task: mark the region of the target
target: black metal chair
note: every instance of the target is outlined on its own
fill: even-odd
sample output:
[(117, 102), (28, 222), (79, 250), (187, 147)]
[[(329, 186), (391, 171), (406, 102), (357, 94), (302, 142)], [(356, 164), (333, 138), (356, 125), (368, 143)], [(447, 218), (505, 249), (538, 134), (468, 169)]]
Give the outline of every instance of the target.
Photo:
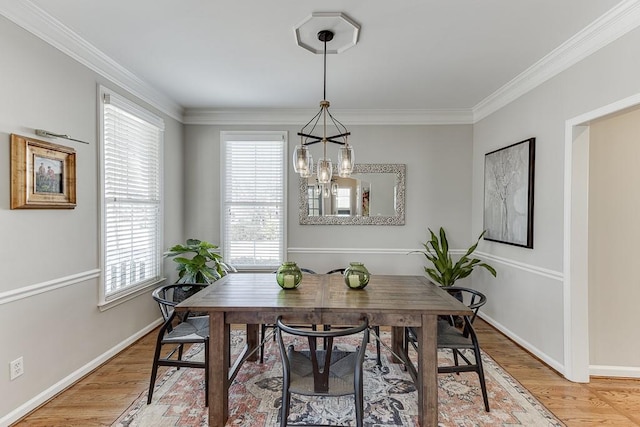
[[(178, 369), (184, 367), (204, 369), (205, 377), (205, 405), (208, 406), (208, 371), (209, 349), (209, 316), (191, 316), (187, 313), (178, 313), (173, 309), (178, 303), (173, 300), (174, 289), (185, 287), (184, 283), (161, 286), (153, 291), (152, 296), (158, 302), (164, 321), (158, 333), (153, 361), (147, 404), (151, 404), (158, 368), (160, 366), (172, 366)], [(203, 362), (183, 360), (183, 353), (185, 344), (199, 344), (203, 344), (205, 353)], [(163, 346), (171, 346), (172, 348), (166, 355), (162, 354)], [(188, 287), (203, 288), (208, 284), (189, 284)], [(172, 357), (177, 353), (177, 358)]]
[[(264, 344), (267, 331), (270, 328), (275, 330), (276, 324), (261, 324), (260, 341), (260, 363), (264, 363)], [(316, 272), (310, 269), (306, 268), (299, 268), (303, 274), (316, 274)], [(313, 329), (316, 329), (316, 325), (313, 325)], [(273, 272), (273, 273), (277, 273), (277, 270)], [(275, 335), (274, 338), (275, 341)]]
[[(459, 299), (473, 311), (473, 315), (467, 316), (462, 316), (463, 322), (462, 328), (455, 327), (452, 317), (438, 320), (438, 332), (437, 343), (438, 349), (447, 349), (452, 351), (454, 362), (453, 366), (438, 366), (438, 373), (476, 372), (479, 378), (485, 409), (488, 413), (490, 411), (488, 398), (479, 342), (472, 324), (480, 307), (486, 303), (486, 296), (477, 290), (460, 287), (445, 287), (444, 290)], [(409, 345), (417, 350), (417, 342), (414, 328), (405, 328), (405, 345), (407, 350)], [(473, 357), (468, 357), (463, 350), (468, 350), (473, 353)], [(466, 363), (460, 365), (460, 358)]]
[[(382, 366), (381, 359), (381, 345), (380, 341), (381, 337), (380, 332), (380, 327), (376, 325), (371, 327), (373, 329), (376, 339), (376, 362), (378, 366)], [(325, 274), (340, 274), (344, 275), (346, 268), (338, 268), (329, 271)], [(324, 330), (330, 330), (332, 326), (328, 325), (324, 325)]]
[[(363, 398), (363, 363), (369, 336), (368, 322), (365, 317), (360, 325), (354, 327), (327, 331), (319, 331), (308, 328), (303, 329), (289, 326), (279, 317), (276, 323), (276, 334), (281, 354), (283, 370), (283, 384), (280, 426), (285, 427), (289, 416), (291, 396), (292, 393), (310, 396), (340, 396), (353, 394), (356, 408), (356, 426), (362, 427), (364, 407)], [(356, 351), (344, 351), (334, 347), (334, 338), (350, 336), (362, 333), (362, 340)], [(293, 345), (285, 346), (282, 333), (300, 337), (307, 337), (308, 346), (303, 350), (296, 350)], [(316, 343), (318, 338), (326, 339), (328, 344), (324, 349), (318, 349)]]

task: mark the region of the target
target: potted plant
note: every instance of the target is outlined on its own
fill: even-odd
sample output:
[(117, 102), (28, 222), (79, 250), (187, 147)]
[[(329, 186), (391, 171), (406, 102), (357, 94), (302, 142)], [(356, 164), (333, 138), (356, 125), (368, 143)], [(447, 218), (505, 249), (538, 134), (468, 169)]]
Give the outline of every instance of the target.
[[(172, 247), (163, 255), (166, 257), (173, 257), (173, 261), (177, 263), (178, 279), (176, 283), (185, 285), (182, 289), (184, 295), (174, 295), (174, 300), (178, 301), (190, 296), (191, 287), (187, 284), (198, 283), (205, 283), (209, 284), (214, 282), (228, 273), (236, 270), (232, 266), (223, 261), (223, 257), (216, 252), (218, 246), (205, 241), (194, 239), (187, 239), (186, 245), (179, 244)], [(190, 258), (184, 256), (187, 254), (195, 254)]]
[[(481, 267), (489, 271), (495, 278), (497, 274), (494, 268), (487, 264), (476, 258), (471, 258), (471, 254), (475, 251), (480, 240), (484, 235), (486, 230), (481, 233), (477, 240), (455, 264), (450, 254), (448, 242), (445, 231), (441, 226), (439, 232), (439, 237), (429, 228), (430, 240), (422, 244), (425, 248), (424, 251), (412, 251), (422, 253), (430, 262), (433, 267), (425, 266), (424, 270), (430, 278), (441, 286), (446, 287), (453, 286), (456, 281), (470, 275), (476, 267)], [(452, 316), (451, 321), (458, 327), (462, 327), (462, 319), (457, 316)], [(462, 294), (458, 293), (453, 295), (462, 302)]]
[(478, 243), (485, 233), (484, 230), (480, 235), (477, 240), (455, 264), (449, 252), (449, 247), (445, 231), (441, 226), (439, 232), (439, 237), (429, 228), (430, 240), (423, 244), (425, 251), (412, 251), (422, 253), (431, 263), (432, 267), (425, 266), (424, 269), (428, 276), (437, 283), (444, 287), (452, 286), (457, 280), (469, 276), (476, 267), (481, 267), (489, 271), (495, 278), (497, 273), (494, 268), (478, 259), (469, 257), (476, 250)]

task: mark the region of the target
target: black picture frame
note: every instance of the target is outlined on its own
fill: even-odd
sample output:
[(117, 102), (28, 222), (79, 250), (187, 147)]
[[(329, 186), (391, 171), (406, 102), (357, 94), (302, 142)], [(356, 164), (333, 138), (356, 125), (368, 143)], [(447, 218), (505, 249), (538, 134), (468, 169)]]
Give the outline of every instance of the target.
[(530, 138), (485, 154), (484, 175), (484, 199), (483, 224), (485, 232), (484, 239), (501, 243), (528, 248), (533, 248), (533, 225), (535, 154), (535, 138)]

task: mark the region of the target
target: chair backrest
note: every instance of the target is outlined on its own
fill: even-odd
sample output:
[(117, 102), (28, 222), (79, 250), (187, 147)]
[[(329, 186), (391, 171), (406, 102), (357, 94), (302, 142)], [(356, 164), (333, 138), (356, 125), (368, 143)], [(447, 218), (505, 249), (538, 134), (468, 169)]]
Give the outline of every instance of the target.
[(346, 269), (344, 268), (336, 268), (338, 269), (334, 269), (327, 272), (326, 274), (344, 274), (344, 273)]
[(473, 315), (469, 319), (472, 324), (475, 319), (479, 309), (481, 307), (485, 304), (487, 300), (486, 296), (482, 293), (474, 289), (462, 287), (451, 286), (443, 288), (450, 294), (459, 299), (473, 311)]
[[(361, 342), (356, 353), (355, 363), (351, 371), (357, 376), (361, 375), (363, 362), (369, 337), (368, 321), (366, 317), (363, 318), (362, 323), (353, 327), (341, 329), (334, 329), (327, 331), (320, 331), (307, 328), (292, 327), (284, 323), (281, 315), (276, 322), (277, 329), (276, 332), (282, 358), (284, 376), (288, 376), (294, 362), (285, 348), (282, 332), (292, 335), (302, 337), (307, 337), (309, 352), (309, 357), (311, 361), (313, 372), (313, 387), (314, 393), (321, 394), (327, 394), (331, 393), (329, 386), (329, 380), (331, 372), (330, 367), (335, 358), (332, 359), (332, 354), (339, 352), (333, 348), (333, 338), (342, 337), (363, 333)], [(326, 340), (325, 349), (317, 349), (317, 337)]]
[(172, 315), (174, 310), (173, 308), (181, 301), (175, 301), (174, 296), (177, 288), (194, 287), (199, 291), (209, 285), (207, 284), (168, 284), (155, 289), (152, 293), (152, 297), (158, 304), (164, 320), (167, 321)]

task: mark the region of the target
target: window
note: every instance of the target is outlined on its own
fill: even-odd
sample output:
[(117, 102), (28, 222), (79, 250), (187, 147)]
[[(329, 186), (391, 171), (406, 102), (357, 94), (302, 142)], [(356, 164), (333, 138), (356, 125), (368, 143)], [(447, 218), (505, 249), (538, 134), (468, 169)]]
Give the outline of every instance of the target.
[(336, 203), (337, 215), (351, 215), (351, 188), (338, 188), (336, 196)]
[(161, 159), (164, 124), (161, 119), (123, 98), (100, 87), (100, 108), (102, 211), (102, 282), (101, 305), (155, 283), (161, 279), (162, 241), (162, 222)]
[(307, 188), (308, 193), (309, 207), (309, 216), (319, 216), (322, 209), (322, 204), (323, 200), (321, 196), (318, 185), (309, 185)]
[(286, 132), (271, 132), (249, 133), (221, 132), (222, 204), (222, 250), (224, 259), (239, 269), (271, 269), (281, 264), (284, 259), (285, 235), (285, 206), (286, 194), (285, 190), (286, 170), (285, 166), (286, 140)]

